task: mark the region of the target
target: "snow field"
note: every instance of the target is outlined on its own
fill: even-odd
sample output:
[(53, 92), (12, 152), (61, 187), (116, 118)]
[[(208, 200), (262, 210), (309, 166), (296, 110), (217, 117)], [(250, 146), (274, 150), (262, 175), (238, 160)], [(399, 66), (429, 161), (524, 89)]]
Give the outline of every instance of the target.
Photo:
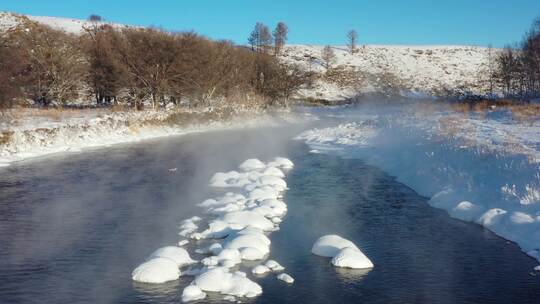
[[(270, 241), (268, 234), (279, 229), (279, 225), (287, 211), (287, 206), (282, 199), (283, 193), (288, 188), (284, 179), (287, 171), (293, 168), (293, 163), (286, 158), (276, 157), (266, 164), (257, 159), (249, 159), (240, 164), (239, 171), (218, 172), (213, 175), (208, 184), (212, 187), (227, 191), (221, 196), (208, 199), (197, 205), (204, 209), (205, 218), (194, 216), (180, 222), (178, 235), (182, 238), (178, 243), (179, 247), (169, 246), (156, 250), (148, 260), (136, 268), (132, 274), (133, 280), (146, 283), (161, 283), (177, 279), (181, 276), (195, 276), (194, 280), (182, 291), (182, 301), (186, 302), (204, 299), (207, 292), (215, 292), (224, 295), (223, 299), (235, 301), (237, 297), (255, 297), (262, 293), (262, 287), (247, 276), (247, 273), (232, 269), (244, 261), (260, 261), (260, 263), (251, 269), (251, 273), (256, 278), (266, 273), (283, 271), (284, 267), (274, 260), (263, 261), (270, 255)], [(207, 255), (199, 261), (194, 261), (183, 247), (189, 243), (196, 244), (195, 253)], [(294, 280), (290, 275), (281, 273), (276, 278), (291, 284)], [(193, 266), (180, 271), (180, 267)]]

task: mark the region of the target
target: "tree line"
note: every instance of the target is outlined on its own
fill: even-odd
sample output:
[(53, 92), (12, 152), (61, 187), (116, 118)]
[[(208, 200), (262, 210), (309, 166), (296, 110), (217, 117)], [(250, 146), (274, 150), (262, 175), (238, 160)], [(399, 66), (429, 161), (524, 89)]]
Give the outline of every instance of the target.
[(495, 57), (495, 66), (489, 79), (490, 85), (490, 93), (492, 93), (494, 87), (499, 86), (502, 90), (505, 97), (525, 100), (540, 96), (540, 17), (533, 24), (529, 32), (526, 33), (522, 41), (516, 46), (507, 46), (499, 53)]
[[(0, 34), (0, 107), (7, 107), (21, 101), (31, 101), (35, 104), (45, 106), (66, 104), (72, 100), (94, 98), (97, 105), (127, 104), (140, 109), (145, 103), (156, 107), (170, 103), (194, 106), (210, 104), (215, 99), (232, 101), (239, 96), (257, 96), (265, 102), (272, 103), (287, 100), (295, 90), (304, 84), (309, 76), (298, 67), (282, 64), (269, 52), (266, 29), (261, 26), (252, 46), (253, 50), (225, 40), (214, 41), (192, 32), (173, 33), (154, 28), (119, 27), (103, 23), (101, 17), (94, 15), (89, 18), (91, 26), (86, 26), (82, 35), (69, 34), (32, 21), (23, 17), (17, 26)], [(284, 23), (279, 23), (273, 34), (276, 53), (285, 43), (288, 30)]]
[(261, 53), (268, 54), (272, 53), (277, 56), (283, 48), (288, 38), (288, 34), (289, 30), (287, 25), (283, 22), (279, 22), (276, 26), (273, 32), (271, 32), (267, 25), (261, 22), (257, 22), (253, 29), (248, 38), (248, 42), (252, 50)]

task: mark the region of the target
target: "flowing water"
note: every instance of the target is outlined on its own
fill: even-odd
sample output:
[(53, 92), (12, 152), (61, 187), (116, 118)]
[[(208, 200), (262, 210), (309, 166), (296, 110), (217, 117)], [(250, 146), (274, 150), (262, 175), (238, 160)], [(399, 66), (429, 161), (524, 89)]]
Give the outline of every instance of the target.
[[(285, 196), (289, 209), (280, 230), (271, 234), (272, 245), (270, 257), (280, 262), (296, 280), (291, 286), (279, 281), (272, 275), (252, 279), (262, 285), (263, 295), (254, 299), (239, 299), (251, 303), (536, 303), (540, 297), (540, 276), (530, 274), (536, 262), (522, 253), (519, 248), (477, 225), (452, 219), (443, 211), (429, 207), (427, 200), (386, 173), (360, 159), (347, 159), (335, 155), (313, 154), (303, 142), (290, 140), (306, 127), (300, 126), (229, 131), (195, 134), (97, 150), (66, 156), (60, 155), (16, 164), (0, 170), (0, 303), (179, 303), (183, 287), (191, 282), (192, 277), (183, 277), (178, 281), (157, 285), (139, 284), (131, 282), (131, 271), (157, 248), (178, 242), (177, 229), (180, 220), (202, 213), (195, 204), (217, 194), (206, 185), (214, 172), (233, 169), (245, 159), (255, 157), (265, 160), (275, 156), (287, 156), (296, 163), (287, 178), (289, 189)], [(342, 235), (359, 245), (376, 266), (370, 271), (346, 270), (332, 267), (328, 259), (311, 255), (311, 245), (319, 236), (330, 233)], [(220, 302), (221, 297), (212, 295), (203, 302)]]

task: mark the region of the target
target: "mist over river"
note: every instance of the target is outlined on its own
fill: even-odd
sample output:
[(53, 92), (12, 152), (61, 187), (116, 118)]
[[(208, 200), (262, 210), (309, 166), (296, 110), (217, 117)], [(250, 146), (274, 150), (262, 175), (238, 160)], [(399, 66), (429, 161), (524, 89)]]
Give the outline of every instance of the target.
[[(357, 109), (340, 108), (324, 112), (319, 121), (273, 127), (210, 132), (158, 139), (24, 161), (0, 169), (0, 303), (181, 303), (182, 290), (194, 279), (188, 275), (164, 284), (145, 284), (133, 282), (130, 273), (157, 248), (178, 243), (178, 223), (189, 217), (203, 214), (197, 204), (218, 193), (207, 185), (214, 172), (232, 170), (249, 157), (267, 161), (276, 156), (288, 157), (295, 164), (287, 176), (288, 189), (283, 197), (289, 208), (278, 231), (272, 232), (270, 258), (277, 260), (296, 281), (291, 286), (281, 282), (271, 273), (263, 277), (252, 276), (250, 269), (258, 263), (244, 263), (237, 267), (262, 286), (263, 294), (254, 298), (236, 298), (242, 302), (258, 303), (537, 303), (540, 296), (540, 276), (533, 271), (538, 262), (517, 245), (502, 238), (478, 224), (453, 218), (439, 205), (432, 207), (433, 185), (395, 173), (396, 165), (381, 161), (389, 158), (389, 149), (376, 150), (370, 141), (374, 126), (381, 127), (373, 118), (358, 117)], [(311, 254), (311, 247), (316, 239), (325, 234), (338, 234), (356, 243), (375, 265), (370, 271), (334, 268), (328, 260)], [(535, 168), (521, 156), (512, 156), (523, 170), (518, 173), (512, 168), (517, 180), (534, 186)], [(226, 302), (220, 294), (210, 293), (202, 302)], [(356, 135), (337, 133), (336, 127), (350, 131), (350, 122), (355, 122)], [(411, 162), (409, 176), (435, 171), (421, 171)], [(204, 256), (194, 252), (194, 244), (185, 247), (199, 261)], [(428, 146), (424, 140), (417, 140), (415, 153)], [(492, 179), (484, 185), (472, 183), (473, 188), (494, 187)], [(409, 146), (399, 145), (403, 150), (400, 157), (408, 157)], [(465, 151), (462, 160), (479, 155)], [(343, 136), (330, 142), (328, 134)], [(478, 205), (484, 196), (475, 196)], [(325, 130), (314, 135), (313, 130)], [(467, 181), (480, 180), (475, 176)]]

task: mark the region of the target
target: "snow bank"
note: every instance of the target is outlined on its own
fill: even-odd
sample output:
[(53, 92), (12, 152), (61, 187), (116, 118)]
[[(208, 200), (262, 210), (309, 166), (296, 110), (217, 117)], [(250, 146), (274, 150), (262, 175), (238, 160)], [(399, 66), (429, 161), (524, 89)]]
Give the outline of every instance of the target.
[(78, 152), (87, 148), (108, 146), (123, 143), (133, 142), (160, 137), (175, 136), (191, 133), (227, 129), (237, 129), (264, 126), (273, 126), (285, 121), (293, 122), (297, 119), (284, 112), (273, 113), (268, 115), (253, 110), (239, 111), (236, 117), (219, 121), (204, 118), (208, 111), (194, 111), (186, 113), (200, 118), (201, 122), (197, 124), (185, 125), (176, 125), (167, 119), (178, 112), (174, 110), (141, 111), (125, 112), (108, 112), (104, 110), (89, 110), (68, 110), (59, 113), (60, 117), (50, 118), (53, 114), (42, 113), (38, 110), (24, 110), (29, 113), (12, 115), (17, 118), (0, 121), (0, 138), (4, 132), (9, 135), (9, 141), (0, 143), (0, 166), (5, 166), (13, 162), (55, 153)]
[[(338, 112), (344, 118), (342, 123), (336, 126), (309, 130), (297, 136), (319, 152), (359, 158), (388, 172), (423, 196), (430, 197), (429, 204), (434, 207), (446, 210), (450, 216), (484, 226), (503, 238), (516, 242), (524, 252), (540, 261), (540, 177), (538, 165), (540, 161), (540, 120), (536, 119), (525, 122), (515, 119), (505, 110), (491, 110), (480, 113), (460, 113), (442, 106), (412, 104), (377, 108), (372, 110), (364, 108), (362, 112), (353, 110)], [(327, 111), (333, 120), (337, 116), (331, 111)], [(423, 107), (431, 106), (430, 111), (423, 112)]]
[(373, 264), (354, 243), (337, 235), (326, 235), (319, 238), (314, 244), (312, 248), (312, 252), (313, 254), (325, 257), (332, 257), (331, 263), (337, 267), (355, 268), (359, 269), (366, 268), (372, 268)]

